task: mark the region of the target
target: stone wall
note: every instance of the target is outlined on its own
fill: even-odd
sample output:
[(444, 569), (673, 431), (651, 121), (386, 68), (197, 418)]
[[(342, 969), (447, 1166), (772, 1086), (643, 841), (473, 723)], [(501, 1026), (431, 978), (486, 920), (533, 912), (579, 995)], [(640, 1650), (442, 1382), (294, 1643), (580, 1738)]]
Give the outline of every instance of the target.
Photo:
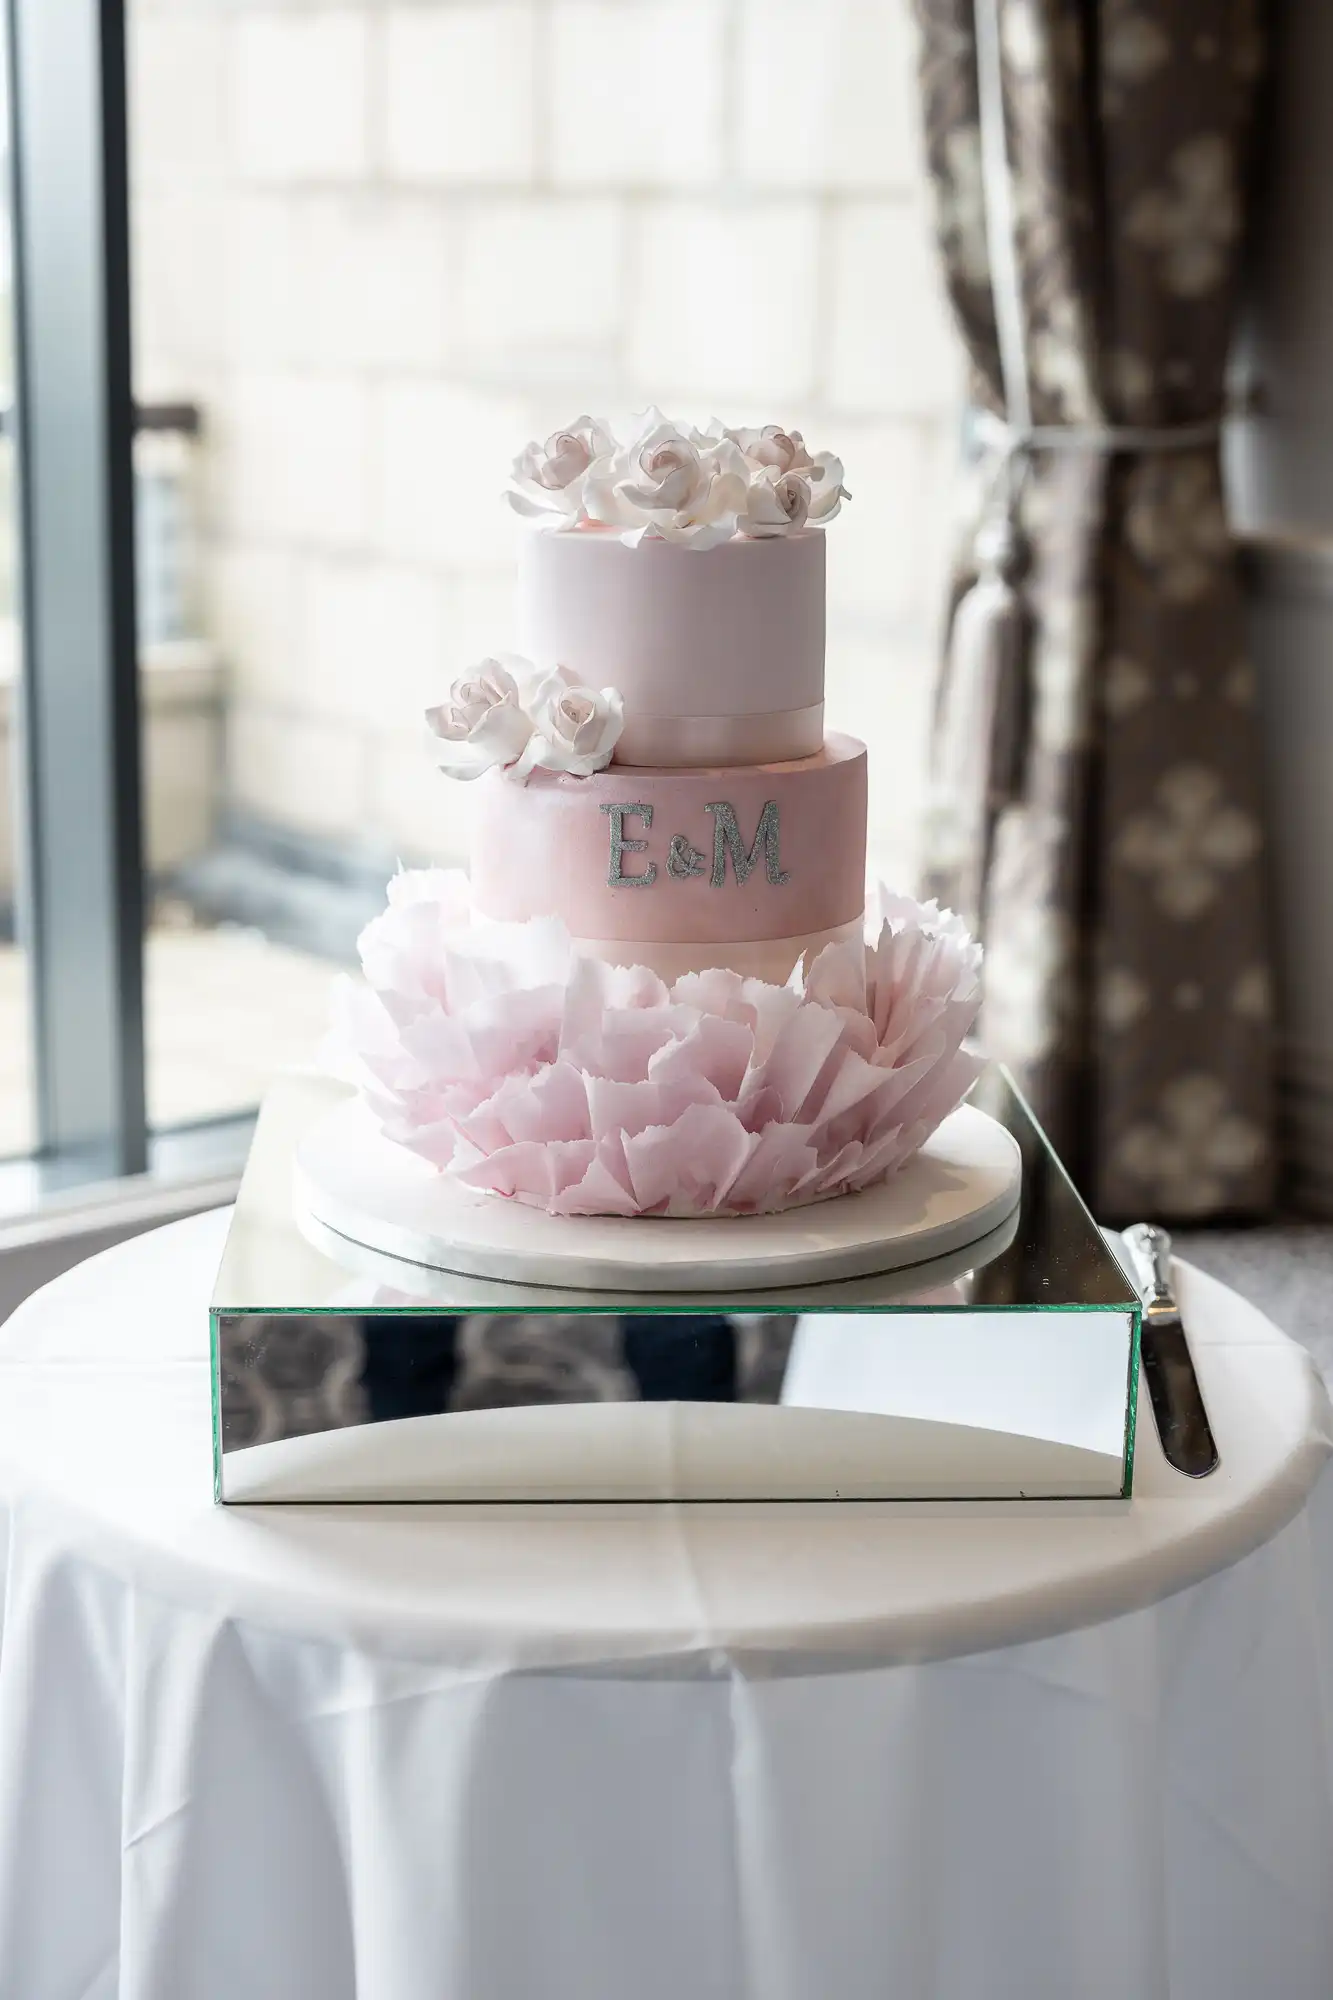
[(199, 401), (206, 415), (202, 505), (205, 631), (219, 643), (229, 674), (227, 794), (240, 814), (365, 851), (448, 858), (458, 851), (462, 789), (445, 786), (423, 759), (416, 715), (472, 659), (511, 644), (512, 525), (494, 497), (516, 446), (578, 410), (625, 412), (654, 399), (682, 417), (791, 422), (843, 455), (856, 502), (830, 533), (830, 717), (867, 737), (873, 752), (872, 852), (897, 873), (909, 866), (947, 531), (960, 373), (930, 254), (917, 145), (914, 57), (906, 0), (295, 0), (134, 0), (132, 66), (139, 393)]

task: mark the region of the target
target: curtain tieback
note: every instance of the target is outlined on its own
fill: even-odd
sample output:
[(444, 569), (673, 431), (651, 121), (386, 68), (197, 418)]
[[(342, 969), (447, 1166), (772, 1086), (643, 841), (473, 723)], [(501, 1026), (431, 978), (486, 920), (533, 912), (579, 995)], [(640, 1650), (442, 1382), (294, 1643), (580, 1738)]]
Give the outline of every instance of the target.
[(1031, 618), (1023, 587), (1027, 558), (1019, 513), (1023, 485), (1033, 455), (1043, 452), (1080, 452), (1108, 456), (1190, 451), (1214, 445), (1221, 437), (1223, 416), (1168, 426), (1128, 426), (1104, 424), (1012, 425), (984, 409), (974, 416), (978, 440), (998, 461), (973, 544), (977, 576), (958, 602), (951, 622), (936, 783), (984, 821), (1022, 794), (1030, 707), (1028, 660)]
[(988, 448), (1000, 451), (1006, 459), (1020, 458), (1037, 451), (1067, 451), (1109, 455), (1132, 455), (1195, 450), (1217, 443), (1223, 431), (1224, 413), (1202, 420), (1159, 426), (1140, 426), (1101, 424), (1015, 425), (985, 409), (973, 413), (977, 436)]

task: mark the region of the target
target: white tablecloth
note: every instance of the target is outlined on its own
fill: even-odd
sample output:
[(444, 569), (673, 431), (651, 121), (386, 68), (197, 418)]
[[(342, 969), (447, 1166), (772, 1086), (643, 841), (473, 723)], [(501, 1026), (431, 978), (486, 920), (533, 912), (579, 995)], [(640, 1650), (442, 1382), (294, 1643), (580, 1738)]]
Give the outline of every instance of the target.
[(1333, 1487), (1315, 1480), (1328, 1447), (1325, 1400), (1306, 1358), (1224, 1288), (1191, 1274), (1185, 1296), (1225, 1466), (1195, 1487), (1164, 1467), (1143, 1405), (1135, 1501), (1125, 1504), (540, 1510), (216, 1510), (210, 1505), (205, 1306), (221, 1225), (204, 1217), (95, 1259), (32, 1300), (0, 1333), (0, 1552), (8, 1544), (0, 1646), (0, 2000), (669, 2000), (1255, 2000), (1328, 2000), (1333, 1988)]

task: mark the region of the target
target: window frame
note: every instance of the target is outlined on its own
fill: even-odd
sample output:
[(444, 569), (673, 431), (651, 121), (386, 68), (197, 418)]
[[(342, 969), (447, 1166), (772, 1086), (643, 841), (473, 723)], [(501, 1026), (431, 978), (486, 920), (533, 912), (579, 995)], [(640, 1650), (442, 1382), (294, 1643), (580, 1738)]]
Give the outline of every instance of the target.
[(143, 996), (144, 887), (140, 822), (140, 727), (136, 626), (125, 0), (6, 0), (9, 77), (20, 655), (17, 904), (32, 1001), (37, 1158), (45, 1187), (140, 1174), (148, 1167)]

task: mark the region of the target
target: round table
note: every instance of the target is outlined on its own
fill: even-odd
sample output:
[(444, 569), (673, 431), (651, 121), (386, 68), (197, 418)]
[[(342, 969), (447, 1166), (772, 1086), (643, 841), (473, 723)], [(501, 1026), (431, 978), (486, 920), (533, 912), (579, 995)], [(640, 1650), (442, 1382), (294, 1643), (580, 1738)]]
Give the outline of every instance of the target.
[(211, 1500), (206, 1304), (227, 1218), (215, 1214), (151, 1233), (81, 1265), (29, 1300), (0, 1332), (0, 1994), (34, 2000), (813, 2000), (1065, 2000), (1326, 1999), (1333, 1990), (1333, 1493), (1317, 1476), (1330, 1447), (1327, 1401), (1309, 1358), (1232, 1292), (1186, 1268), (1182, 1295), (1224, 1463), (1197, 1485), (1165, 1466), (1142, 1398), (1134, 1500), (1127, 1502), (217, 1510)]

